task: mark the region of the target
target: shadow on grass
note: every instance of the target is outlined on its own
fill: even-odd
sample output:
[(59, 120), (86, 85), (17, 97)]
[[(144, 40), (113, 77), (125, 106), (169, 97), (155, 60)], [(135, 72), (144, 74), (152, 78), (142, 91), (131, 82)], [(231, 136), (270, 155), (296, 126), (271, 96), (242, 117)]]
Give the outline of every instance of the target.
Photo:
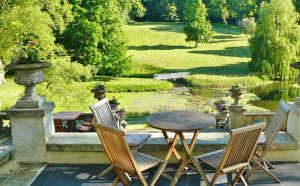
[(96, 76), (93, 78), (93, 81), (95, 81), (108, 82), (114, 79), (114, 77), (108, 76)]
[(241, 41), (238, 39), (219, 39), (217, 40), (210, 40), (209, 43), (217, 43), (228, 42)]
[(239, 37), (229, 35), (217, 35), (212, 37), (214, 38), (212, 39), (228, 39), (241, 38)]
[[(190, 72), (192, 76), (193, 75), (201, 75), (199, 74), (206, 75), (216, 75), (235, 76), (246, 76), (250, 73), (250, 69), (248, 67), (248, 63), (246, 62), (239, 62), (241, 63), (222, 65), (224, 66), (214, 66), (204, 67), (200, 67), (185, 69), (175, 69), (177, 70), (171, 69), (157, 69), (157, 71), (145, 74), (141, 73), (130, 74), (129, 77), (151, 78), (153, 78), (154, 74), (163, 73), (167, 73), (186, 72)], [(199, 63), (201, 63), (201, 59), (200, 58)]]
[(241, 32), (238, 26), (229, 25), (221, 24), (213, 24), (213, 31), (215, 31), (217, 33), (224, 34), (239, 35), (241, 34)]
[(140, 46), (129, 46), (128, 49), (131, 50), (167, 50), (182, 49), (190, 49), (194, 47), (181, 46), (179, 44), (178, 46), (170, 45), (155, 45), (151, 46), (147, 45), (144, 45)]
[(185, 71), (187, 71), (191, 73), (193, 75), (199, 74), (212, 75), (218, 75), (237, 76), (246, 76), (250, 73), (250, 69), (248, 67), (248, 63), (246, 62), (242, 62), (240, 63), (223, 65), (223, 66), (204, 67), (200, 67), (188, 69), (185, 69)]
[(184, 33), (183, 30), (184, 24), (177, 24), (173, 25), (171, 24), (169, 25), (161, 26), (150, 28), (151, 30), (158, 31), (162, 31), (173, 32), (180, 33)]
[(239, 57), (251, 57), (251, 55), (250, 50), (248, 46), (241, 46), (239, 47), (228, 47), (224, 50), (208, 50), (200, 51), (202, 50), (196, 51), (189, 51), (189, 53), (202, 54), (209, 54), (221, 56)]

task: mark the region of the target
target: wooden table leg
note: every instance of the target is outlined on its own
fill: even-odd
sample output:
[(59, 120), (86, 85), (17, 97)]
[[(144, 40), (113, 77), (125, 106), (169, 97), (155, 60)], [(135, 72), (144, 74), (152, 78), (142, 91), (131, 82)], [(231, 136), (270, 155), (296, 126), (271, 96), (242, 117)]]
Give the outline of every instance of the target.
[(166, 132), (166, 131), (163, 130), (162, 132), (167, 143), (170, 147), (167, 155), (165, 159), (167, 161), (169, 160), (172, 154), (172, 152), (175, 156), (177, 160), (181, 162), (182, 159), (175, 147), (177, 142), (179, 138), (179, 134), (177, 133), (176, 132), (172, 142), (171, 140), (170, 140)]
[(196, 131), (195, 131), (192, 139), (190, 145), (188, 145), (184, 137), (182, 132), (178, 133), (181, 140), (183, 146), (185, 150), (187, 155), (186, 156), (183, 160), (172, 182), (170, 185), (175, 185), (179, 179), (182, 173), (184, 168), (189, 160), (192, 162), (196, 169), (204, 180), (206, 184), (209, 184), (207, 177), (205, 176), (201, 170), (201, 169), (197, 164), (195, 160), (192, 155), (192, 152), (194, 148), (197, 139), (198, 133), (199, 135), (199, 130), (198, 130)]

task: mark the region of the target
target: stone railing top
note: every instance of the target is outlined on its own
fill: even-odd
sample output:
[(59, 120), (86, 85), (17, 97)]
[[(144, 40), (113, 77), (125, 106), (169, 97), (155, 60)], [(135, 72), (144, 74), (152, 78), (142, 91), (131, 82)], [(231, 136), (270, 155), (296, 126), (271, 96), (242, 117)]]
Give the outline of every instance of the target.
[[(102, 147), (99, 139), (96, 133), (95, 132), (91, 133), (57, 133), (48, 139), (47, 146), (47, 151), (57, 151), (64, 152), (62, 151), (75, 152), (101, 152), (105, 150)], [(196, 143), (195, 147), (194, 152), (207, 152), (217, 150), (226, 147), (229, 139), (229, 132), (201, 132), (198, 137)], [(160, 151), (167, 151), (169, 147), (166, 142), (161, 131), (156, 133), (151, 133), (151, 138), (141, 147), (141, 151), (155, 152)], [(272, 150), (292, 150), (297, 149), (297, 144), (295, 140), (288, 134), (284, 132), (280, 132), (275, 140)], [(192, 139), (194, 133), (184, 133), (185, 137), (188, 142)], [(179, 150), (183, 150), (179, 140), (176, 147)], [(170, 136), (174, 134), (171, 132)]]

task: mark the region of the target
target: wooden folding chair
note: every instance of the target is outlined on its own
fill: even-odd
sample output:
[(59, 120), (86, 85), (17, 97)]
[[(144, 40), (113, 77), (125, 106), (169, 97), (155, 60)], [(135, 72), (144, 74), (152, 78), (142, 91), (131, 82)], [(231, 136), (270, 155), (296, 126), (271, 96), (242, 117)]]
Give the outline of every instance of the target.
[[(106, 126), (111, 127), (116, 129), (120, 129), (120, 127), (114, 117), (112, 112), (107, 98), (105, 98), (89, 106), (92, 111), (97, 123)], [(151, 134), (147, 134), (136, 133), (132, 134), (126, 134), (125, 137), (129, 145), (130, 149), (134, 152), (136, 152), (138, 148), (140, 148), (151, 136)], [(110, 171), (114, 167), (110, 166), (107, 168), (98, 175), (97, 178), (99, 178), (103, 176)]]
[(269, 162), (265, 159), (264, 158), (266, 154), (271, 148), (274, 141), (277, 135), (282, 127), (287, 121), (289, 110), (288, 106), (282, 101), (280, 101), (280, 103), (271, 121), (267, 127), (264, 133), (261, 137), (262, 140), (259, 141), (258, 146), (258, 147), (262, 147), (263, 151), (260, 155), (257, 151), (258, 148), (256, 148), (255, 152), (254, 156), (255, 154), (256, 160), (253, 156), (252, 161), (254, 163), (253, 167), (252, 167), (245, 177), (246, 180), (253, 174), (257, 167), (258, 167), (262, 170), (269, 176), (277, 183), (280, 183), (280, 180), (273, 175), (269, 170), (269, 168), (274, 169), (270, 162)]
[[(196, 162), (200, 168), (201, 174), (204, 180), (207, 185), (214, 185), (219, 175), (234, 172), (236, 172), (236, 175), (234, 179), (231, 184), (235, 185), (239, 179), (242, 181), (243, 185), (248, 185), (242, 175), (248, 165), (251, 158), (254, 153), (257, 143), (259, 137), (262, 131), (266, 125), (264, 122), (259, 124), (253, 125), (237, 129), (232, 130), (230, 133), (230, 138), (226, 149), (216, 151), (198, 156), (194, 157), (196, 160)], [(208, 165), (217, 170), (210, 183), (208, 178), (203, 171), (199, 162), (199, 161)]]
[(100, 125), (96, 123), (92, 123), (101, 141), (103, 147), (107, 155), (114, 170), (118, 176), (115, 181), (113, 185), (117, 185), (119, 178), (124, 185), (129, 185), (127, 181), (124, 176), (124, 173), (128, 173), (139, 178), (143, 185), (146, 186), (147, 184), (141, 172), (142, 172), (156, 166), (160, 166), (152, 179), (150, 185), (153, 186), (156, 182), (163, 171), (167, 164), (167, 161), (163, 160), (138, 152), (133, 155), (130, 150), (129, 146), (126, 140), (124, 132), (116, 129)]

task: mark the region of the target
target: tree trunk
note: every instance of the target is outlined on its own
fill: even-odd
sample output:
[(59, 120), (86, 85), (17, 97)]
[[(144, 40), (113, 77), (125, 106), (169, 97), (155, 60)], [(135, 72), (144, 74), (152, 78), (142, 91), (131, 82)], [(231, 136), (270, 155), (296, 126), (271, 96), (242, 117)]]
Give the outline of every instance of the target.
[(197, 39), (195, 42), (195, 47), (199, 46), (198, 45)]
[(0, 84), (6, 84), (5, 75), (2, 62), (0, 58)]

